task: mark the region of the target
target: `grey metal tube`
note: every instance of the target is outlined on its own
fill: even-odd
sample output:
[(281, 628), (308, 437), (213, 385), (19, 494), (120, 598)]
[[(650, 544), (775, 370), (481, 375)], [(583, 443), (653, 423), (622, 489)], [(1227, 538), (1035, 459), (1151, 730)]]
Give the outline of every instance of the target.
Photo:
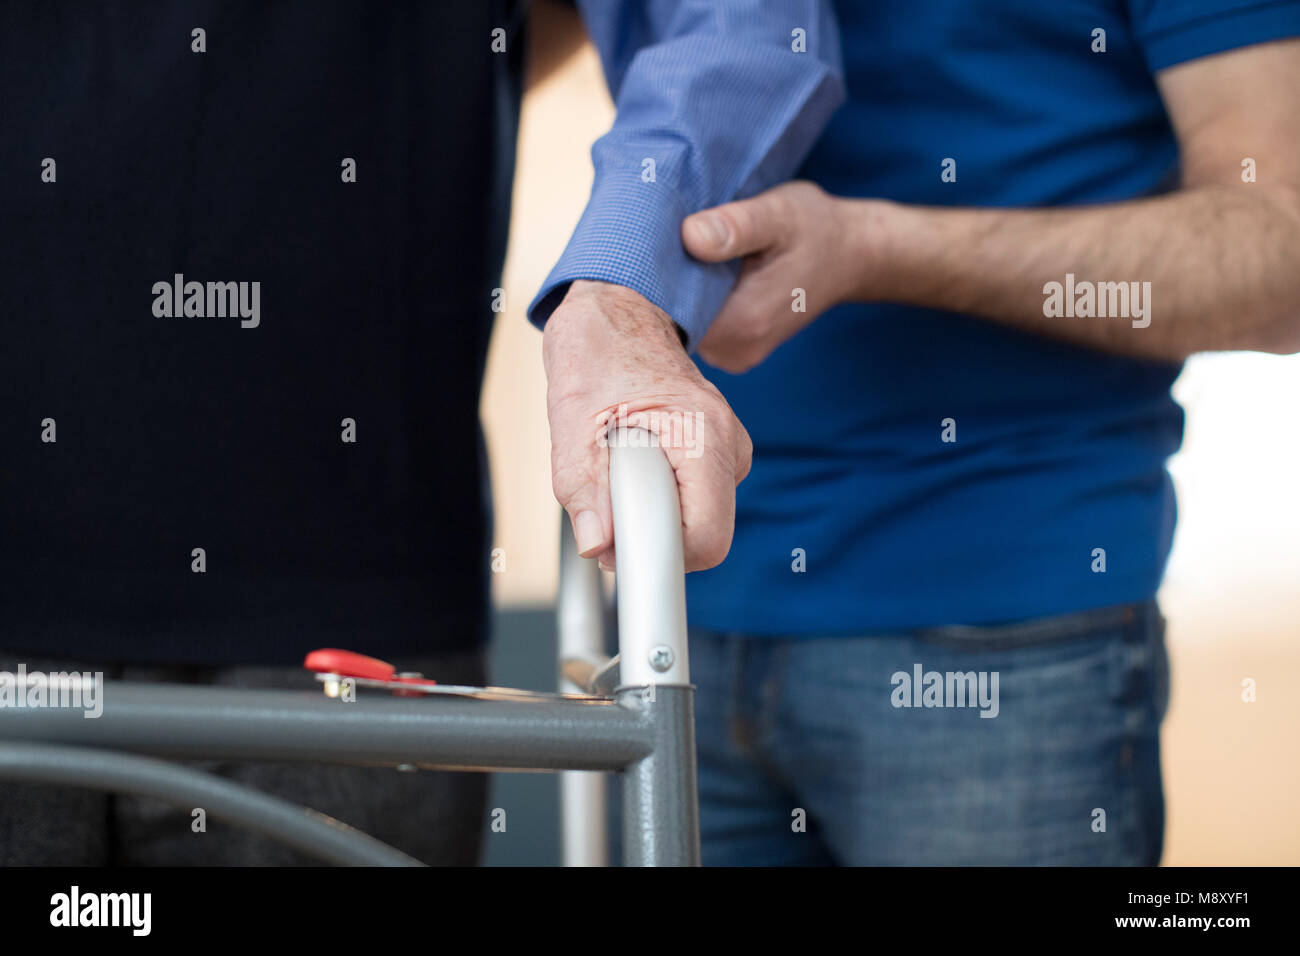
[(610, 487), (617, 558), (617, 610), (621, 684), (625, 686), (668, 685), (689, 686), (689, 672), (681, 515), (676, 477), (655, 436), (642, 428), (624, 428), (610, 433)]
[[(603, 664), (607, 658), (604, 642), (604, 600), (601, 576), (595, 560), (579, 556), (568, 518), (562, 516), (560, 533), (561, 547), (558, 594), (556, 603), (557, 647), (559, 661), (572, 657), (587, 659), (598, 665)], [(561, 673), (561, 690), (574, 693), (588, 692), (586, 688), (572, 685), (567, 686)]]
[[(557, 648), (561, 667), (566, 659), (575, 658), (591, 662), (594, 671), (605, 659), (604, 636), (604, 606), (600, 573), (594, 561), (579, 556), (568, 518), (562, 516), (560, 576), (557, 604)], [(596, 771), (564, 771), (559, 778), (561, 865), (568, 867), (584, 866), (603, 867), (609, 863), (607, 828), (607, 779), (604, 773)], [(566, 679), (562, 671), (560, 678), (560, 691), (574, 693), (588, 690)]]
[(307, 692), (122, 682), (105, 684), (102, 716), (86, 720), (79, 709), (0, 707), (0, 740), (98, 746), (175, 757), (292, 761), (353, 765), (396, 765), (485, 770), (620, 770), (649, 753), (652, 733), (643, 716), (612, 701), (568, 700), (488, 700), (450, 697), (396, 698), (362, 696), (350, 703)]
[(623, 781), (623, 864), (633, 866), (691, 866), (700, 864), (697, 780), (693, 706), (694, 687), (690, 686), (680, 502), (674, 473), (655, 436), (642, 429), (629, 428), (610, 432), (610, 485), (618, 563), (617, 583), (620, 672), (619, 702), (648, 718), (652, 732), (652, 753), (626, 768)]
[(312, 856), (335, 864), (369, 866), (421, 866), (419, 861), (332, 818), (200, 771), (145, 757), (104, 750), (53, 746), (46, 744), (0, 743), (0, 778), (133, 794), (157, 798), (181, 808), (203, 808), (206, 813), (260, 832)]
[(624, 690), (619, 697), (629, 707), (642, 709), (654, 729), (654, 752), (626, 769), (623, 781), (623, 865), (628, 866), (700, 866), (700, 847), (693, 705), (694, 687), (654, 686)]

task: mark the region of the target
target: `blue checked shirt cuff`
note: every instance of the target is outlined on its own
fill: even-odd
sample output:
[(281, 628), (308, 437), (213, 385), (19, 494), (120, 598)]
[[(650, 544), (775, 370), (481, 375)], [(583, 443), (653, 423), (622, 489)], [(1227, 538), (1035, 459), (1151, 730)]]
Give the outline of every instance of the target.
[(642, 182), (640, 162), (629, 158), (625, 168), (607, 171), (596, 180), (589, 203), (565, 251), (528, 309), (531, 320), (541, 328), (575, 280), (600, 280), (633, 289), (669, 315), (686, 334), (689, 348), (694, 348), (723, 303), (736, 277), (734, 264), (703, 264), (687, 256), (680, 238), (680, 223), (691, 212), (680, 193), (661, 178), (656, 182)]
[[(633, 289), (669, 315), (686, 334), (688, 348), (695, 349), (719, 310), (736, 279), (737, 263), (704, 264), (687, 256), (679, 231), (684, 217), (703, 208), (753, 195), (783, 181), (795, 172), (844, 95), (836, 39), (827, 41), (820, 57), (771, 47), (722, 48), (709, 37), (678, 39), (672, 51), (662, 50), (639, 55), (618, 97), (619, 115), (612, 129), (593, 146), (594, 184), (591, 197), (565, 251), (529, 307), (529, 318), (541, 328), (575, 280), (600, 280)], [(653, 177), (646, 175), (648, 158), (654, 160)]]

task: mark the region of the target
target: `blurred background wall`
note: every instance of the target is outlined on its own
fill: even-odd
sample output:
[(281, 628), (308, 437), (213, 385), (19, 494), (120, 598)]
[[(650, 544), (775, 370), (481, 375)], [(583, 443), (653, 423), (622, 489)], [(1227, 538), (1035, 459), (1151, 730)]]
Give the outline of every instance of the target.
[[(1161, 602), (1168, 620), (1173, 676), (1172, 699), (1163, 739), (1167, 806), (1166, 865), (1300, 864), (1300, 520), (1300, 356), (1202, 355), (1190, 361), (1174, 392), (1189, 414), (1184, 448), (1171, 464), (1179, 497), (1179, 525)], [(609, 127), (613, 113), (594, 51), (586, 45), (531, 90), (524, 103), (510, 249), (505, 272), (505, 311), (497, 317), (482, 407), (491, 458), (496, 514), (495, 546), (504, 550), (504, 570), (493, 576), (497, 609), (494, 682), (547, 689), (554, 683), (554, 639), (550, 609), (556, 587), (559, 509), (551, 494), (540, 335), (525, 319), (524, 310), (562, 249), (585, 204), (591, 181), (590, 143)], [(507, 830), (486, 835), (487, 863), (548, 864), (556, 862), (555, 778), (548, 775), (497, 775), (491, 805), (506, 810)], [(1253, 704), (1241, 699), (1246, 678), (1257, 685)]]

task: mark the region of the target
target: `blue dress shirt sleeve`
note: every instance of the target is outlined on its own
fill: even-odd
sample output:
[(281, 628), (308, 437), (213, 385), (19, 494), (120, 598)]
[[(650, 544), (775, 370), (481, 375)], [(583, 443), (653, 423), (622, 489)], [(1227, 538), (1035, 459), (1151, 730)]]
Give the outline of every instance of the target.
[(590, 200), (566, 249), (529, 308), (529, 317), (541, 327), (574, 279), (602, 280), (632, 288), (669, 314), (686, 333), (691, 349), (700, 341), (735, 280), (734, 264), (703, 264), (686, 255), (679, 237), (681, 220), (697, 210), (758, 193), (792, 176), (844, 95), (837, 26), (828, 0), (579, 0), (588, 30), (599, 52), (618, 114), (612, 128), (593, 145), (594, 184)]

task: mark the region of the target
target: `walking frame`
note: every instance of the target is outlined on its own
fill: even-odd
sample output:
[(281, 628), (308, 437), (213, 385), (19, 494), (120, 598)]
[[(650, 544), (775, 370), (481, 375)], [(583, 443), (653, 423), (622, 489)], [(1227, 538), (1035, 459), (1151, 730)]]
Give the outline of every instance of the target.
[[(479, 771), (561, 770), (563, 862), (567, 865), (606, 865), (605, 775), (622, 773), (622, 861), (627, 865), (698, 865), (700, 857), (692, 687), (689, 681), (680, 507), (674, 473), (648, 431), (631, 429), (632, 441), (609, 448), (611, 493), (617, 541), (618, 657), (604, 657), (600, 577), (594, 562), (580, 558), (566, 526), (563, 536), (558, 616), (561, 693), (435, 685), (323, 675), (328, 689), (350, 681), (364, 692), (336, 697), (306, 692), (118, 682), (104, 684), (102, 714), (94, 720), (71, 708), (0, 707), (0, 778), (151, 796), (248, 827), (328, 862), (355, 865), (418, 865), (418, 861), (331, 818), (221, 778), (159, 758), (285, 761)], [(376, 685), (390, 694), (367, 692)]]

